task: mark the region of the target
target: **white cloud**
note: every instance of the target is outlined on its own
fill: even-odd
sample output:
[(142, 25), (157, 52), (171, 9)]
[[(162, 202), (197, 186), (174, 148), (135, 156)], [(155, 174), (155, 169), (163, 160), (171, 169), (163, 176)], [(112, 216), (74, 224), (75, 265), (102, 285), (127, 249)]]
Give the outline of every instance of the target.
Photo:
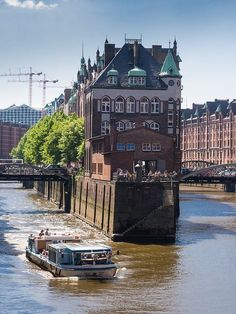
[(24, 0), (23, 1), (19, 0), (4, 0), (4, 3), (11, 7), (19, 8), (32, 9), (48, 9), (57, 7), (58, 4), (46, 4), (42, 1)]

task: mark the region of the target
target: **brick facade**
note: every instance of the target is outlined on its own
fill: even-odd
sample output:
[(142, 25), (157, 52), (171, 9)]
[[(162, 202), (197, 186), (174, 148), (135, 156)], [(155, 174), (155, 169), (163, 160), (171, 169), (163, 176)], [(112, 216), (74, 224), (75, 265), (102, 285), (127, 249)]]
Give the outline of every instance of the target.
[(134, 166), (139, 160), (143, 162), (145, 171), (166, 170), (172, 171), (180, 169), (180, 119), (181, 97), (181, 77), (178, 71), (180, 59), (177, 53), (177, 44), (175, 40), (173, 48), (163, 48), (157, 44), (149, 48), (144, 48), (139, 40), (128, 40), (122, 48), (115, 48), (115, 44), (110, 44), (106, 41), (104, 45), (104, 54), (96, 53), (96, 63), (92, 67), (89, 59), (87, 67), (83, 56), (81, 60), (81, 67), (78, 73), (77, 110), (80, 116), (85, 116), (85, 174), (91, 178), (103, 180), (111, 180), (114, 172), (119, 168), (133, 172)]
[(213, 102), (208, 102), (202, 105), (193, 104), (192, 109), (185, 109), (182, 113), (182, 118), (181, 141), (182, 161), (191, 163), (194, 160), (205, 161), (217, 164), (236, 163), (236, 101), (229, 102), (228, 100), (216, 100)]
[(18, 143), (22, 137), (26, 132), (28, 130), (28, 126), (21, 125), (10, 123), (6, 123), (0, 122), (0, 158), (6, 158), (6, 159), (10, 158), (10, 153), (13, 148), (17, 146)]

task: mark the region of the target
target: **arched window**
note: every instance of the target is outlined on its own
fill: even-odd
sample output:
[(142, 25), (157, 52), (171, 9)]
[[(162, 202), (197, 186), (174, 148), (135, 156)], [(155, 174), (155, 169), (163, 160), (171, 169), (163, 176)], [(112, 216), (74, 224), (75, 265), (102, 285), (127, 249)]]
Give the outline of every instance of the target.
[(124, 99), (122, 97), (118, 97), (115, 101), (115, 112), (124, 112)]
[(150, 124), (150, 129), (157, 131), (159, 131), (159, 124), (157, 122), (153, 122), (151, 123)]
[(126, 105), (126, 112), (129, 113), (134, 113), (135, 111), (135, 99), (133, 97), (129, 97), (127, 100)]
[(143, 126), (151, 129), (157, 131), (159, 131), (159, 125), (158, 123), (153, 121), (154, 120), (147, 120), (143, 122)]
[(140, 101), (140, 113), (148, 113), (149, 109), (149, 100), (145, 97), (143, 97)]
[(110, 99), (108, 97), (104, 97), (102, 100), (102, 104), (101, 108), (102, 106), (101, 110), (102, 109), (101, 111), (104, 112), (110, 112)]
[(160, 103), (159, 99), (155, 97), (155, 99), (154, 97), (151, 101), (151, 113), (156, 114), (154, 113), (158, 114), (160, 109)]
[(173, 98), (169, 98), (168, 101), (169, 104), (174, 104), (174, 102), (175, 102)]
[(125, 128), (126, 130), (134, 128), (135, 126), (134, 122), (130, 121), (129, 121), (125, 123)]
[(103, 135), (111, 133), (110, 132), (110, 123), (107, 121), (103, 121), (101, 125), (101, 134)]
[(119, 120), (116, 124), (116, 127), (117, 131), (124, 131), (125, 127), (125, 126), (124, 122), (120, 121)]
[(149, 128), (150, 127), (150, 123), (146, 121), (145, 120), (142, 124), (143, 126)]

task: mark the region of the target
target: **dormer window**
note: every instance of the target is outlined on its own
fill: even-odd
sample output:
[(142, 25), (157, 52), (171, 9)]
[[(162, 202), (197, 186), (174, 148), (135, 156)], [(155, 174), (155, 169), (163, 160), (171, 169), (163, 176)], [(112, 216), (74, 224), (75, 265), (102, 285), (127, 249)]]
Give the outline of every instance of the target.
[(109, 76), (108, 79), (108, 84), (111, 85), (117, 85), (117, 84), (118, 80), (117, 82), (117, 77), (113, 76)]
[(146, 86), (146, 71), (137, 67), (136, 67), (132, 69), (128, 72), (128, 77), (129, 85), (132, 86)]
[(115, 85), (115, 87), (118, 83), (118, 72), (114, 67), (114, 66), (113, 64), (112, 69), (110, 69), (107, 73), (107, 83), (110, 85)]

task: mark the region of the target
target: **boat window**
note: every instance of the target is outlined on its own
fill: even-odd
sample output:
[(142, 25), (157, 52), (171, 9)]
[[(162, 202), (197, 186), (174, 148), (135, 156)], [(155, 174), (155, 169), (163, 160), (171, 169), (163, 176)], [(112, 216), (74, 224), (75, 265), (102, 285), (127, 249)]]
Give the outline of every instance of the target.
[(74, 264), (77, 265), (81, 265), (82, 261), (81, 260), (81, 253), (75, 253), (74, 256)]

